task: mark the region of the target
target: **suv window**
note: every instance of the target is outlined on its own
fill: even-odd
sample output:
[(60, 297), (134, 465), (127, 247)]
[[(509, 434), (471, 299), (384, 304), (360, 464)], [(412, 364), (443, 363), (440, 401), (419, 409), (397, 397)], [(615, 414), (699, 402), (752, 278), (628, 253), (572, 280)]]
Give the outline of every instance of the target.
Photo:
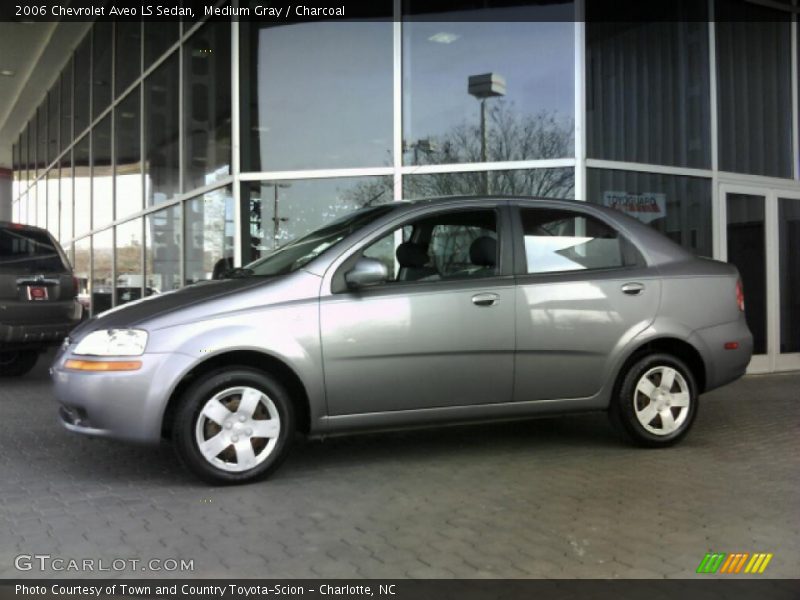
[(593, 217), (581, 213), (560, 209), (521, 208), (520, 213), (523, 230), (527, 273), (543, 273), (582, 270), (619, 268), (643, 263), (638, 251), (614, 229), (605, 223)]
[(394, 282), (427, 281), (491, 276), (497, 274), (499, 253), (496, 211), (485, 209), (481, 210), (461, 210), (424, 217), (403, 225), (372, 244), (363, 251), (363, 256), (380, 260), (386, 263)]
[(43, 273), (64, 272), (66, 267), (53, 239), (44, 231), (32, 229), (11, 227), (0, 227), (0, 272), (11, 273)]

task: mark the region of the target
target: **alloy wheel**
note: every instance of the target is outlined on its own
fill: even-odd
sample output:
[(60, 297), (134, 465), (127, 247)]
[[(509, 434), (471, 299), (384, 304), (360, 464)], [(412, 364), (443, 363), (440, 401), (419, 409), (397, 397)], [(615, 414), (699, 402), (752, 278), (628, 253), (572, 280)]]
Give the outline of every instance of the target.
[(689, 385), (680, 372), (671, 366), (657, 366), (646, 371), (639, 380), (634, 391), (634, 407), (636, 416), (640, 424), (650, 433), (661, 436), (669, 435), (680, 429), (689, 414), (691, 398)]
[(225, 389), (217, 393), (204, 404), (197, 418), (195, 426), (195, 440), (202, 456), (212, 465), (227, 472), (236, 473), (252, 469), (265, 461), (275, 449), (281, 430), (281, 420), (275, 404), (262, 390), (247, 386), (238, 386)]

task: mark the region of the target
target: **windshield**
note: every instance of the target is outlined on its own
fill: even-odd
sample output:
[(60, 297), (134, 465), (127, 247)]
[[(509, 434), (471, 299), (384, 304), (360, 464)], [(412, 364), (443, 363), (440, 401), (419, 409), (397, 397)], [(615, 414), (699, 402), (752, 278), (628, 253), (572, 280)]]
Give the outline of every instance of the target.
[(393, 210), (392, 205), (383, 205), (376, 207), (364, 208), (351, 213), (275, 250), (267, 255), (239, 269), (234, 269), (228, 273), (226, 277), (271, 276), (285, 274), (298, 270), (349, 235)]

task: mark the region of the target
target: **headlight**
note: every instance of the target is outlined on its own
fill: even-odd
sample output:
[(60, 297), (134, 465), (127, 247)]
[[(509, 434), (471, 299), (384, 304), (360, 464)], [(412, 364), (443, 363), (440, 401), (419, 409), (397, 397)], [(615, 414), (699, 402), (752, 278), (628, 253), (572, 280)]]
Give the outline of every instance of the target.
[(79, 355), (112, 356), (134, 356), (143, 354), (147, 343), (148, 335), (146, 331), (135, 329), (112, 329), (110, 330), (99, 330), (91, 333), (79, 342), (73, 353)]

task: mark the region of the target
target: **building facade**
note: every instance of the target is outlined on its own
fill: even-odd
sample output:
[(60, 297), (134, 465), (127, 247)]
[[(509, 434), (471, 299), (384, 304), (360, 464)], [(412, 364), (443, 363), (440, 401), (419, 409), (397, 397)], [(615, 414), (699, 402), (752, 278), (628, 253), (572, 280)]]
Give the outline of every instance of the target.
[[(81, 296), (94, 313), (146, 295), (163, 292), (207, 278), (224, 266), (244, 264), (346, 212), (365, 205), (427, 196), (480, 193), (566, 197), (614, 206), (638, 217), (696, 254), (734, 262), (742, 273), (756, 349), (751, 371), (800, 369), (800, 153), (798, 143), (798, 23), (793, 2), (750, 3), (744, 0), (676, 1), (669, 4), (670, 14), (658, 22), (610, 23), (593, 18), (590, 2), (513, 3), (435, 13), (428, 2), (394, 2), (394, 20), (318, 21), (286, 24), (214, 21), (202, 23), (96, 22), (65, 62), (59, 76), (23, 128), (13, 149), (13, 220), (49, 228), (67, 250), (81, 284)], [(470, 77), (488, 74), (485, 88), (470, 85)]]

